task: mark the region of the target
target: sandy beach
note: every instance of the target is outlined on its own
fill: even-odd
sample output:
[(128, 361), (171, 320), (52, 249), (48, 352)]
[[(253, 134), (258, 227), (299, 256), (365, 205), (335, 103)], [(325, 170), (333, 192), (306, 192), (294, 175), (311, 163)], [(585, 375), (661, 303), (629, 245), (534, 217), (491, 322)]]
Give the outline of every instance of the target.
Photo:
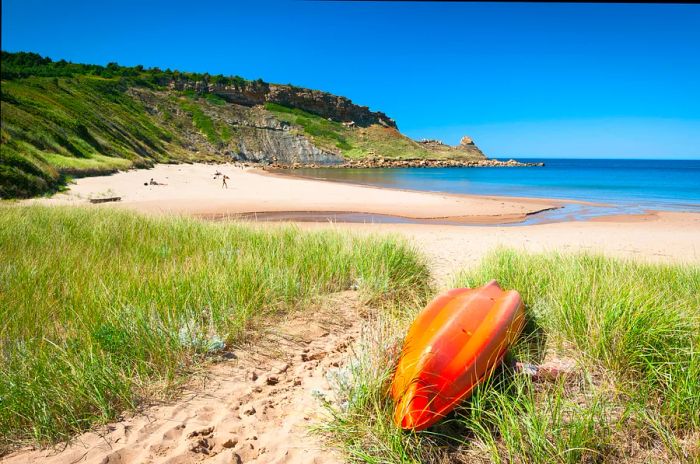
[[(558, 206), (561, 202), (542, 200), (518, 199), (411, 192), (287, 177), (232, 165), (193, 164), (189, 165), (159, 165), (149, 170), (134, 170), (107, 176), (80, 178), (67, 192), (39, 202), (53, 204), (63, 203), (72, 204), (88, 203), (88, 199), (103, 196), (119, 196), (122, 200), (116, 205), (146, 212), (177, 213), (215, 218), (245, 213), (298, 212), (352, 212), (387, 215), (415, 219), (450, 219), (455, 221), (491, 223), (516, 222), (532, 214)], [(222, 179), (213, 177), (218, 170), (229, 177), (228, 188), (222, 188)], [(148, 185), (151, 179), (165, 185)]]
[[(700, 262), (700, 213), (655, 212), (642, 215), (608, 216), (586, 221), (567, 221), (529, 225), (516, 225), (521, 221), (563, 205), (562, 201), (556, 200), (458, 195), (397, 190), (291, 177), (230, 165), (193, 164), (189, 165), (160, 165), (148, 170), (133, 170), (112, 175), (77, 179), (67, 192), (48, 198), (26, 200), (31, 203), (50, 204), (89, 205), (89, 198), (122, 197), (120, 202), (99, 204), (92, 207), (126, 208), (151, 214), (181, 214), (216, 219), (246, 215), (254, 219), (254, 213), (287, 215), (291, 217), (317, 212), (322, 217), (331, 213), (363, 213), (407, 219), (403, 222), (366, 223), (297, 222), (304, 228), (343, 228), (363, 233), (399, 233), (408, 238), (429, 256), (434, 273), (440, 282), (463, 267), (474, 265), (489, 251), (497, 247), (509, 247), (530, 251), (584, 251), (658, 262)], [(222, 188), (222, 178), (213, 176), (218, 170), (229, 177), (228, 188)], [(151, 179), (166, 185), (147, 185)]]
[[(359, 234), (400, 234), (426, 254), (437, 288), (449, 287), (456, 272), (476, 265), (483, 256), (499, 246), (528, 251), (590, 252), (650, 262), (700, 263), (700, 213), (653, 212), (637, 216), (611, 216), (590, 221), (571, 221), (517, 226), (523, 218), (562, 204), (558, 201), (450, 195), (393, 190), (264, 174), (232, 165), (162, 165), (153, 169), (124, 172), (113, 175), (78, 179), (65, 194), (22, 202), (50, 205), (89, 205), (95, 208), (126, 208), (150, 214), (181, 214), (216, 219), (252, 212), (357, 212), (417, 219), (450, 218), (456, 225), (433, 223), (364, 223), (298, 222), (301, 229), (343, 229)], [(21, 449), (0, 460), (9, 463), (48, 462), (58, 464), (82, 462), (99, 464), (129, 462), (178, 463), (201, 462), (343, 462), (338, 455), (324, 450), (321, 440), (309, 434), (309, 427), (318, 424), (323, 411), (318, 396), (329, 393), (328, 372), (346, 363), (353, 343), (368, 323), (360, 315), (364, 310), (351, 291), (334, 295), (324, 310), (308, 312), (309, 316), (292, 315), (250, 346), (236, 350), (235, 358), (221, 361), (188, 385), (179, 399), (169, 403), (153, 405), (118, 422), (81, 435), (70, 446), (41, 450)], [(121, 202), (90, 204), (89, 198), (121, 196)], [(221, 177), (213, 178), (218, 170), (230, 177), (227, 189), (222, 187)], [(264, 227), (276, 227), (277, 222), (258, 222)], [(147, 185), (151, 179), (167, 185)]]

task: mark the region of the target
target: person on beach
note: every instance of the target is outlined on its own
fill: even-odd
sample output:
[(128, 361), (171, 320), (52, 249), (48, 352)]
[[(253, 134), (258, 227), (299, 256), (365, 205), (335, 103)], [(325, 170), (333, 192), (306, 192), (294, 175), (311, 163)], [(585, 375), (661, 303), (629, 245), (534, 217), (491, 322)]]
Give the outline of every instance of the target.
[(222, 178), (223, 182), (222, 184), (222, 188), (228, 188), (227, 181), (229, 178), (228, 176), (224, 174)]

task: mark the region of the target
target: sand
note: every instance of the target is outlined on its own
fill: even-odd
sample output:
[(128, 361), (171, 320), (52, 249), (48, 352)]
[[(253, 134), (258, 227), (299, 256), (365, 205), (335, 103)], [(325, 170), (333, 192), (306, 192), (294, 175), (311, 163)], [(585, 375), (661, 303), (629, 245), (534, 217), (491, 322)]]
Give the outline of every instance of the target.
[[(423, 221), (427, 224), (383, 223), (298, 223), (305, 228), (342, 228), (364, 233), (397, 233), (406, 237), (428, 255), (439, 283), (448, 286), (450, 276), (464, 267), (474, 265), (490, 250), (503, 246), (529, 251), (585, 251), (656, 262), (677, 262), (700, 263), (700, 213), (651, 212), (643, 215), (607, 216), (588, 221), (571, 221), (522, 226), (516, 224), (526, 218), (536, 218), (545, 210), (563, 206), (561, 201), (551, 200), (461, 195), (396, 190), (267, 174), (257, 170), (230, 165), (193, 164), (189, 165), (160, 165), (150, 170), (134, 170), (107, 176), (81, 178), (66, 192), (50, 198), (27, 200), (31, 203), (89, 205), (89, 198), (119, 196), (122, 201), (91, 206), (103, 208), (126, 208), (151, 214), (181, 214), (212, 218), (224, 218), (247, 213), (271, 213), (283, 216), (288, 212), (323, 212), (347, 212), (376, 214)], [(217, 170), (229, 176), (229, 189), (222, 188), (221, 178), (213, 178)], [(145, 185), (151, 178), (166, 185)]]
[(303, 313), (293, 314), (259, 334), (245, 346), (225, 355), (201, 376), (190, 382), (177, 401), (149, 407), (130, 417), (79, 436), (68, 446), (40, 450), (22, 449), (0, 460), (6, 464), (44, 463), (48, 464), (189, 463), (341, 463), (341, 457), (333, 451), (323, 449), (319, 437), (310, 433), (310, 426), (319, 425), (325, 413), (323, 400), (335, 401), (331, 382), (349, 357), (348, 351), (359, 335), (363, 322), (361, 316), (369, 311), (360, 304), (357, 292), (349, 291), (331, 295)]
[(464, 268), (475, 266), (490, 251), (500, 247), (505, 247), (528, 252), (588, 252), (647, 262), (700, 264), (700, 213), (654, 212), (646, 215), (611, 217), (595, 221), (574, 221), (524, 226), (446, 226), (403, 224), (301, 224), (306, 228), (339, 228), (352, 230), (361, 233), (396, 233), (406, 238), (428, 256), (429, 263), (440, 287), (449, 286), (452, 276)]
[[(420, 193), (268, 175), (227, 165), (161, 165), (151, 170), (133, 171), (107, 176), (80, 179), (66, 193), (28, 203), (81, 205), (98, 196), (121, 196), (122, 202), (91, 205), (96, 208), (126, 208), (153, 214), (180, 214), (215, 217), (251, 212), (322, 211), (361, 212), (418, 219), (441, 218), (482, 225), (322, 223), (303, 222), (298, 225), (304, 229), (338, 228), (360, 234), (400, 234), (427, 255), (438, 287), (449, 287), (452, 277), (463, 268), (476, 265), (485, 254), (501, 245), (525, 251), (591, 252), (651, 262), (700, 263), (700, 213), (651, 212), (645, 215), (608, 217), (592, 221), (572, 221), (533, 225), (483, 225), (516, 222), (541, 210), (562, 205), (556, 201)], [(83, 434), (67, 447), (41, 450), (24, 449), (0, 460), (4, 463), (102, 463), (275, 462), (302, 463), (342, 462), (339, 456), (323, 449), (323, 442), (308, 433), (311, 426), (318, 425), (324, 411), (318, 398), (329, 391), (327, 373), (343, 366), (349, 355), (349, 346), (362, 330), (362, 310), (352, 291), (332, 296), (332, 302), (274, 325), (273, 331), (234, 353), (235, 357), (210, 366), (204, 377), (192, 382), (177, 401), (147, 408), (114, 424)], [(228, 189), (221, 189), (221, 180), (212, 178), (217, 169), (230, 177)], [(152, 178), (167, 185), (143, 185)]]
[[(518, 221), (528, 215), (558, 206), (557, 201), (455, 195), (402, 191), (265, 174), (261, 171), (227, 165), (194, 164), (190, 165), (161, 165), (149, 170), (134, 170), (107, 176), (81, 178), (64, 194), (57, 195), (50, 199), (32, 200), (41, 203), (87, 204), (89, 198), (110, 197), (122, 197), (119, 203), (102, 205), (109, 207), (126, 207), (146, 212), (175, 213), (214, 217), (256, 212), (315, 211), (346, 211), (397, 216), (419, 219), (451, 218), (457, 221), (482, 222)], [(229, 176), (228, 188), (222, 188), (222, 180), (213, 176), (218, 170)], [(143, 185), (152, 179), (165, 185)]]

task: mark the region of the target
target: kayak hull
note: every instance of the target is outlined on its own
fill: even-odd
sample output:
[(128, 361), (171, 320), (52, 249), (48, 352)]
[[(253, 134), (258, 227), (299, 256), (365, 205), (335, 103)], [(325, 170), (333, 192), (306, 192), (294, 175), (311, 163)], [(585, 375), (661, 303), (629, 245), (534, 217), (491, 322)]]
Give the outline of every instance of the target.
[(503, 291), (495, 280), (481, 287), (472, 289), (465, 288), (453, 289), (438, 296), (419, 313), (408, 331), (391, 386), (391, 395), (395, 403), (394, 422), (403, 429), (421, 430), (427, 428), (446, 416), (460, 402), (469, 397), (473, 389), (493, 372), (521, 331), (525, 321), (524, 306), (517, 291)]

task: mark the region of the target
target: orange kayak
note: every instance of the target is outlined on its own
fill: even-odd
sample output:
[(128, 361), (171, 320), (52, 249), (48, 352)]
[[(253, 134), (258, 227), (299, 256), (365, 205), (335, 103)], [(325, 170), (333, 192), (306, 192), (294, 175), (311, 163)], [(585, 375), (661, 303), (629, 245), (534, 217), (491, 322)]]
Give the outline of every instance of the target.
[(524, 306), (518, 291), (503, 291), (494, 279), (484, 286), (475, 289), (461, 288), (451, 290), (438, 296), (420, 312), (411, 326), (406, 337), (391, 387), (391, 395), (395, 402), (394, 422), (404, 429), (423, 430), (443, 418), (461, 401), (469, 397), (474, 387), (491, 374), (521, 331), (524, 324)]

